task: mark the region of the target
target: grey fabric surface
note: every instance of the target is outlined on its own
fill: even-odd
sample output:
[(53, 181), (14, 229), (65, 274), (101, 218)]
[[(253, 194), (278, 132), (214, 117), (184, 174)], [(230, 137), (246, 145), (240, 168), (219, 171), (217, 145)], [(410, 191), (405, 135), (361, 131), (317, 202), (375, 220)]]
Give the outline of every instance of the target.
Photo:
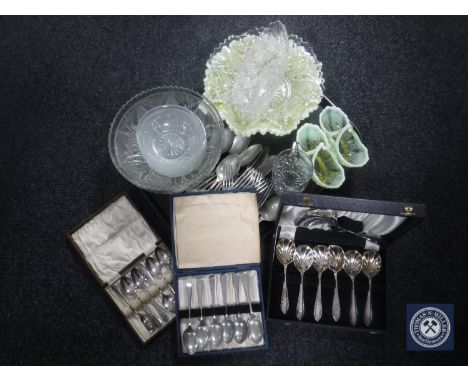
[[(0, 202), (2, 225), (0, 233), (0, 364), (232, 364), (309, 364), (467, 364), (466, 288), (467, 178), (467, 126), (468, 38), (466, 17), (280, 17), (290, 31), (310, 42), (323, 66), (327, 95), (347, 112), (362, 132), (372, 158), (366, 167), (349, 172), (349, 178), (341, 190), (327, 194), (386, 200), (422, 202), (427, 204), (427, 219), (392, 246), (387, 265), (388, 285), (388, 333), (378, 338), (351, 331), (300, 324), (269, 323), (270, 351), (191, 359), (177, 359), (174, 326), (143, 348), (78, 257), (66, 244), (66, 233), (116, 194), (130, 187), (112, 166), (107, 149), (107, 133), (114, 115), (126, 100), (144, 89), (161, 85), (179, 85), (202, 91), (205, 62), (216, 45), (230, 34), (237, 34), (277, 19), (277, 17), (0, 17), (0, 172), (2, 176)], [(408, 353), (405, 347), (406, 303), (455, 303), (455, 353)]]

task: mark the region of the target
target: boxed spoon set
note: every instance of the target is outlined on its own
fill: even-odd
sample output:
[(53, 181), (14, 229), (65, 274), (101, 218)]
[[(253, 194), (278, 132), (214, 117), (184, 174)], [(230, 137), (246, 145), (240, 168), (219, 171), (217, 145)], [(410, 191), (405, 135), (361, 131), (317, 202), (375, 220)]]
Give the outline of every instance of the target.
[(269, 277), (268, 306), (268, 316), (272, 319), (309, 322), (340, 327), (356, 328), (372, 332), (382, 332), (386, 330), (386, 260), (391, 243), (421, 221), (425, 215), (425, 206), (421, 204), (391, 202), (295, 193), (285, 193), (281, 197), (276, 223)]
[[(128, 193), (122, 193), (76, 228), (68, 235), (68, 239), (111, 300), (122, 314), (141, 342), (145, 344), (175, 320), (175, 295), (173, 287), (172, 259), (169, 249), (157, 231), (165, 231), (164, 221), (157, 211), (149, 203), (145, 203), (145, 197), (135, 195), (131, 198)], [(138, 200), (144, 209), (148, 220), (141, 213), (134, 200)]]
[(223, 192), (172, 194), (170, 201), (173, 259), (176, 282), (176, 324), (179, 355), (185, 356), (265, 349), (268, 344), (266, 333), (266, 321), (260, 265), (261, 261), (257, 198), (255, 192)]

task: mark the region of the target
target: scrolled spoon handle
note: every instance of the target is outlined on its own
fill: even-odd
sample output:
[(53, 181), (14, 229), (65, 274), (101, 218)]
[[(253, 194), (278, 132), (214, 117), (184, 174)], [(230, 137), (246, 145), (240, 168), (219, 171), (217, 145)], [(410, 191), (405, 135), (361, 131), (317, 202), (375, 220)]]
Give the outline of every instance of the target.
[(289, 300), (287, 284), (286, 276), (287, 272), (287, 267), (285, 264), (284, 269), (284, 277), (282, 293), (281, 298), (281, 310), (283, 314), (286, 314), (289, 308)]
[(302, 320), (302, 319), (304, 316), (304, 307), (303, 288), (303, 273), (301, 273), (301, 281), (300, 285), (299, 292), (298, 300), (296, 308), (296, 316), (298, 320)]

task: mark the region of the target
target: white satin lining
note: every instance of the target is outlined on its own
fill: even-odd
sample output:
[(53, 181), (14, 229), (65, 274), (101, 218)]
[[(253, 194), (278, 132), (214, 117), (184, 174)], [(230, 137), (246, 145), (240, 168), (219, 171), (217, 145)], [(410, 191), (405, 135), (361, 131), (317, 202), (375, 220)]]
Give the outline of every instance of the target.
[(101, 281), (108, 283), (115, 279), (119, 271), (126, 266), (142, 253), (148, 254), (154, 250), (157, 237), (144, 219), (132, 205), (126, 196), (122, 196), (110, 205), (79, 229), (71, 235), (73, 239), (84, 255), (87, 262), (95, 272)]
[[(380, 238), (396, 230), (406, 219), (405, 217), (399, 216), (366, 213), (347, 211), (333, 210), (339, 218), (345, 216), (353, 220), (358, 221), (363, 223), (363, 228), (362, 233), (374, 238)], [(296, 228), (294, 224), (294, 220), (302, 216), (308, 211), (310, 211), (310, 207), (288, 206), (284, 206), (279, 221), (279, 226), (281, 226), (281, 237), (294, 240)]]

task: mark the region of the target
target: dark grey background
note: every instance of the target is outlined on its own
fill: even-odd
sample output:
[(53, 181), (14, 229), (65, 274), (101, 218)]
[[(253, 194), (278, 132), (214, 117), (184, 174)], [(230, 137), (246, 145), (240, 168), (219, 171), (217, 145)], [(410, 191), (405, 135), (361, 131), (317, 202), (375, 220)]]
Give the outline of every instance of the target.
[[(427, 203), (427, 220), (392, 246), (387, 264), (388, 284), (388, 333), (380, 337), (307, 325), (270, 322), (270, 351), (183, 360), (177, 360), (174, 326), (143, 348), (77, 256), (66, 245), (66, 232), (129, 185), (114, 169), (107, 153), (107, 134), (113, 116), (127, 99), (146, 88), (162, 85), (179, 85), (202, 91), (204, 65), (214, 47), (226, 37), (272, 21), (278, 17), (59, 17), (0, 18), (0, 167), (1, 181), (0, 204), (0, 364), (427, 364), (467, 363), (467, 344), (466, 206), (468, 125), (467, 100), (468, 35), (466, 18), (410, 17), (280, 17), (290, 31), (310, 42), (323, 66), (327, 95), (347, 112), (363, 134), (372, 158), (366, 167), (351, 172), (344, 188), (334, 194), (364, 198)], [(455, 303), (455, 353), (408, 353), (405, 348), (406, 303)]]

